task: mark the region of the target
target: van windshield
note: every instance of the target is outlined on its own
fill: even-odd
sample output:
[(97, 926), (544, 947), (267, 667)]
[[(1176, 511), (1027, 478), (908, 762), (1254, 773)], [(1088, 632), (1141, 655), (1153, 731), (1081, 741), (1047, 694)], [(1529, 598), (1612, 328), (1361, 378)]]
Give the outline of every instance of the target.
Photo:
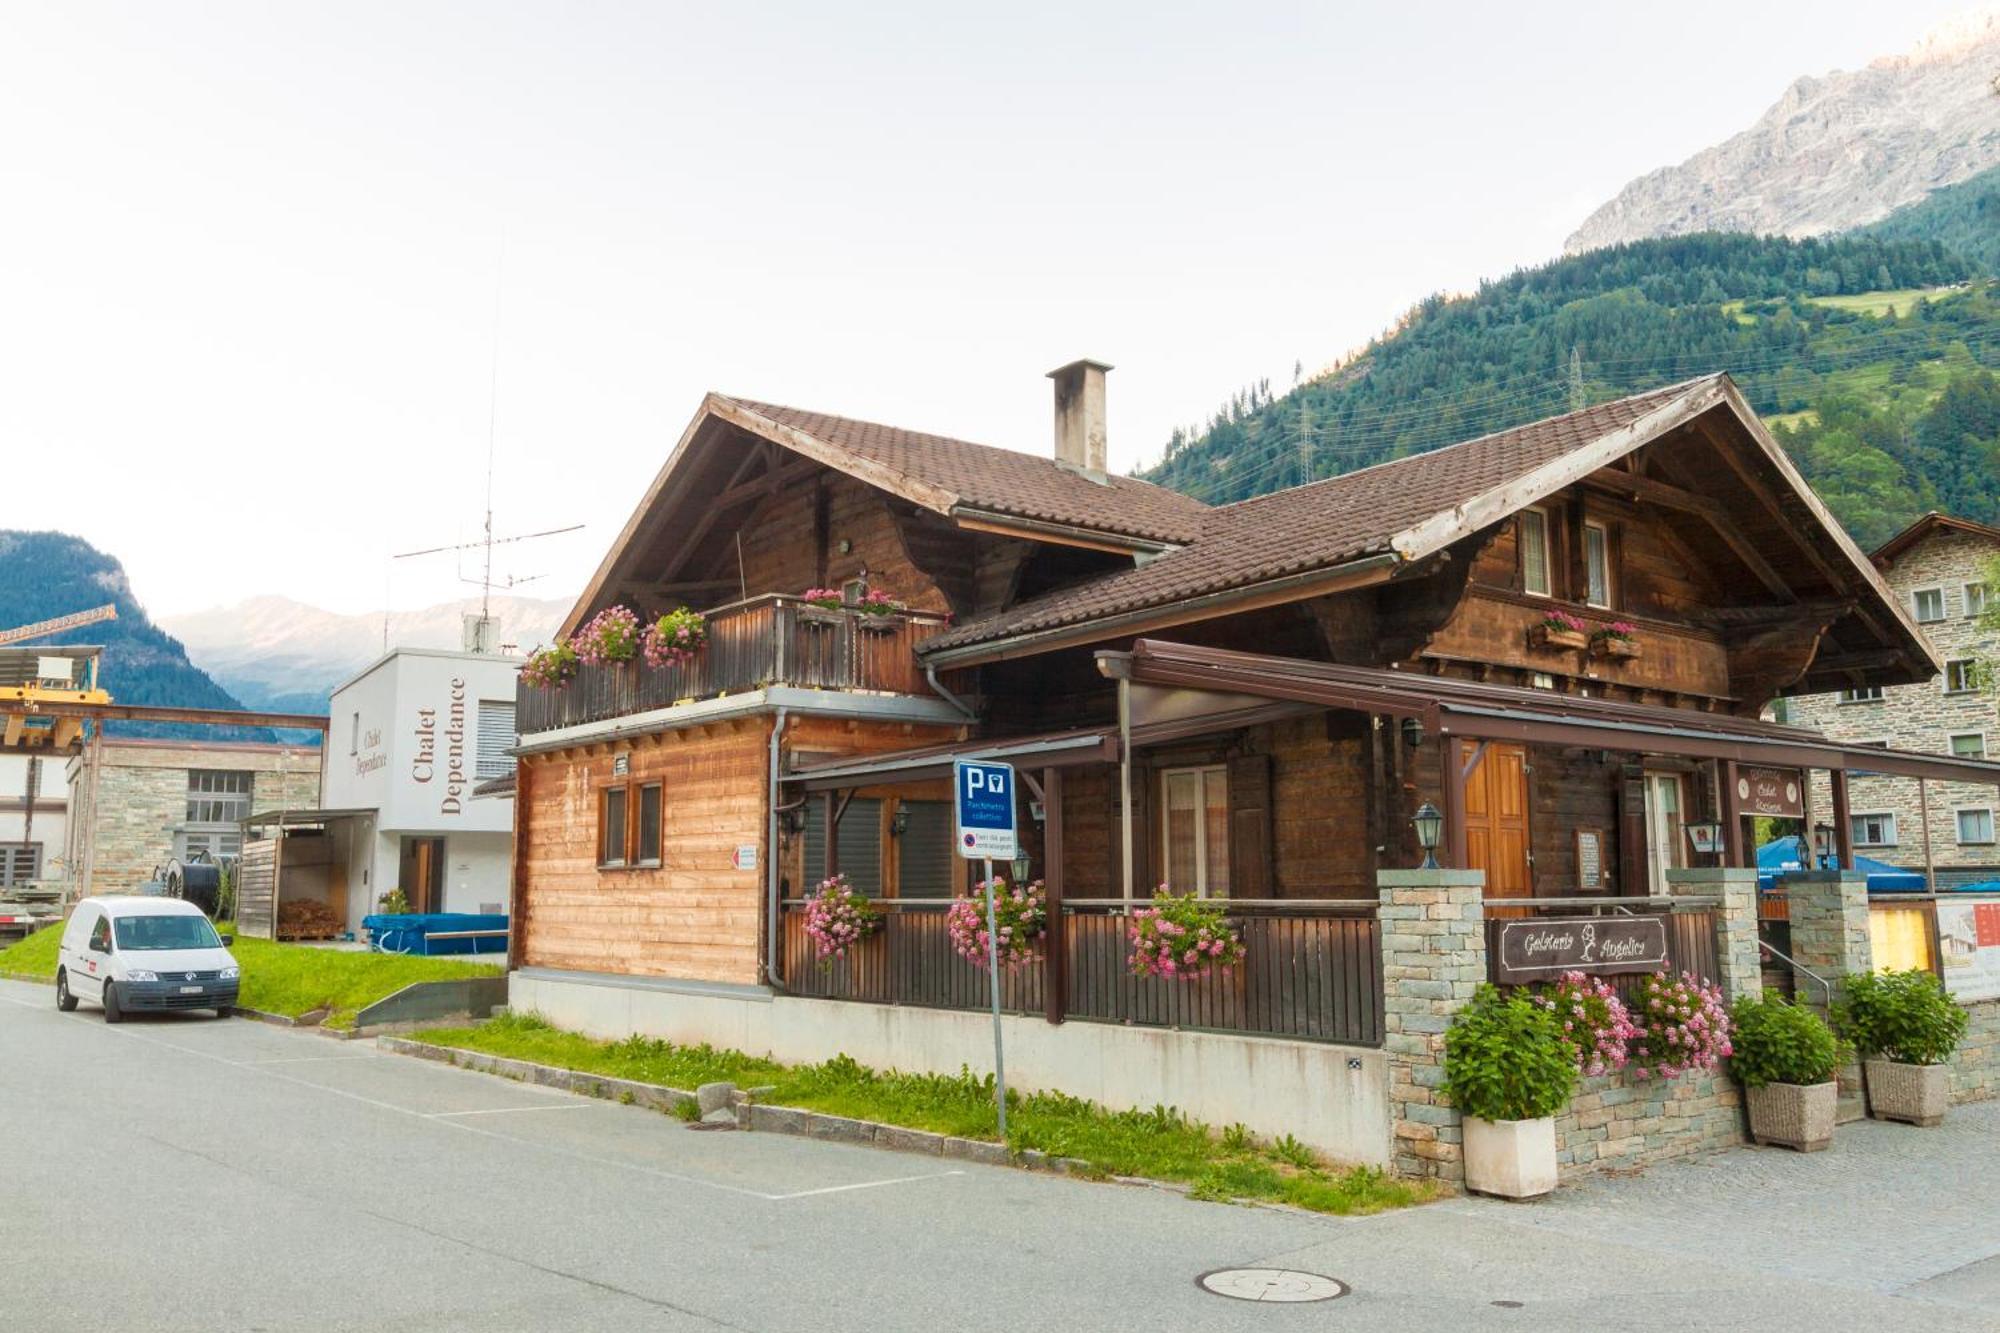
[(192, 914), (121, 916), (114, 920), (116, 944), (120, 951), (154, 951), (217, 948), (221, 947), (220, 937), (205, 917)]

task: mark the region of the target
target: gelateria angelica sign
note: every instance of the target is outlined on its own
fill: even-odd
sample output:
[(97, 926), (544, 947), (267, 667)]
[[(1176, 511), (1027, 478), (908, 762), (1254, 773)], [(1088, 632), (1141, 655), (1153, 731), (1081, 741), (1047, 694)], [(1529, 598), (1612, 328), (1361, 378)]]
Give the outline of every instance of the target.
[(415, 723), (415, 749), (411, 764), (411, 778), (416, 784), (434, 787), (438, 794), (438, 807), (441, 815), (460, 815), (467, 786), (466, 757), (466, 680), (454, 676), (449, 682), (445, 708), (418, 708)]
[(1506, 985), (1543, 980), (1572, 970), (1601, 975), (1658, 971), (1668, 961), (1665, 922), (1658, 916), (1621, 916), (1544, 920), (1503, 920), (1495, 944), (1498, 982)]

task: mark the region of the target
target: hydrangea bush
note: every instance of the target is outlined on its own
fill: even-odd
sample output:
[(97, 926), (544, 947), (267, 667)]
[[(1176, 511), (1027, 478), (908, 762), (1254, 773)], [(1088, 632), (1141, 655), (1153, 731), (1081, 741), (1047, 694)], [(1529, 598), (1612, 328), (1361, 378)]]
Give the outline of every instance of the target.
[(1534, 995), (1534, 1002), (1560, 1020), (1564, 1040), (1580, 1073), (1594, 1078), (1627, 1067), (1630, 1042), (1641, 1034), (1623, 1001), (1612, 986), (1603, 979), (1572, 970)]
[(804, 911), (804, 929), (814, 944), (817, 958), (825, 964), (844, 957), (848, 952), (879, 929), (881, 921), (879, 909), (869, 898), (851, 885), (843, 872), (822, 880), (808, 896)]
[(1637, 627), (1629, 622), (1617, 621), (1598, 628), (1592, 635), (1593, 639), (1600, 641), (1614, 641), (1620, 643), (1628, 643), (1636, 639)]
[(577, 659), (585, 664), (600, 665), (630, 661), (638, 654), (641, 640), (640, 622), (636, 613), (623, 605), (614, 605), (601, 611), (577, 631), (570, 642)]
[(1559, 609), (1551, 609), (1544, 612), (1539, 623), (1549, 630), (1587, 635), (1589, 628), (1585, 621), (1574, 615)]
[(1243, 962), (1247, 951), (1239, 933), (1228, 924), (1221, 906), (1190, 894), (1174, 895), (1165, 883), (1160, 885), (1149, 907), (1133, 911), (1128, 935), (1132, 948), (1129, 966), (1133, 976), (1199, 979), (1217, 970), (1225, 974)]
[(706, 621), (700, 613), (687, 608), (681, 608), (663, 615), (646, 629), (643, 638), (643, 653), (645, 661), (652, 667), (686, 664), (706, 641)]
[(805, 590), (800, 595), (800, 600), (807, 605), (822, 609), (839, 610), (844, 602), (840, 589), (813, 587)]
[(529, 655), (520, 672), (521, 681), (534, 688), (561, 688), (575, 676), (578, 664), (577, 654), (569, 643), (565, 642), (536, 650)]
[(1704, 984), (1692, 974), (1684, 972), (1675, 978), (1662, 971), (1647, 978), (1635, 1018), (1640, 1029), (1631, 1047), (1633, 1073), (1639, 1078), (1672, 1078), (1688, 1072), (1714, 1070), (1732, 1051), (1732, 1026), (1719, 987)]
[[(995, 951), (1001, 967), (1008, 970), (1039, 961), (1047, 927), (1046, 897), (1043, 882), (1038, 879), (1024, 886), (1011, 886), (998, 876), (992, 881), (997, 942)], [(986, 882), (980, 882), (970, 897), (960, 898), (947, 910), (946, 923), (951, 947), (962, 959), (984, 970), (990, 957), (985, 902)]]

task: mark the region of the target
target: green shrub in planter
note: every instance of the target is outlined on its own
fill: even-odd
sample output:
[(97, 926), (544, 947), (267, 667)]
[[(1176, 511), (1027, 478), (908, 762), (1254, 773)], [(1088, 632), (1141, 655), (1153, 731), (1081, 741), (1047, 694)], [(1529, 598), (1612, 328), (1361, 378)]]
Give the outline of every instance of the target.
[(1940, 1065), (1950, 1057), (1964, 1035), (1968, 1020), (1967, 1012), (1951, 999), (1936, 976), (1925, 969), (1853, 976), (1846, 980), (1846, 999), (1835, 1014), (1838, 1031), (1862, 1053), (1907, 1065)]
[(1841, 1043), (1814, 1011), (1785, 1001), (1781, 996), (1761, 998), (1745, 996), (1730, 1009), (1734, 1033), (1730, 1072), (1743, 1087), (1754, 1089), (1773, 1084), (1814, 1085), (1831, 1081), (1844, 1058)]
[(1557, 1114), (1570, 1099), (1578, 1072), (1557, 1017), (1522, 994), (1507, 996), (1486, 984), (1453, 1020), (1445, 1036), (1445, 1096), (1461, 1113), (1494, 1122), (1542, 1119)]

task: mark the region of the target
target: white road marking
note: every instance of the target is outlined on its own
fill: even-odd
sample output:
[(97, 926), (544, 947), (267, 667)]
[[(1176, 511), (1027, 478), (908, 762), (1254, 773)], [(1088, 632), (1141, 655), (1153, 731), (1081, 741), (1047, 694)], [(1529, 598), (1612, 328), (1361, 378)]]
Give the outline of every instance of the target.
[(246, 1066), (255, 1066), (320, 1062), (361, 1061), (383, 1058), (378, 1055), (363, 1055), (337, 1055), (260, 1059), (237, 1062)]
[[(61, 1021), (89, 1023), (110, 1035), (128, 1039), (246, 1071), (434, 1125), (449, 1128), (519, 1147), (536, 1149), (588, 1164), (771, 1202), (782, 1202), (817, 1196), (963, 1176), (962, 1170), (863, 1182), (788, 1193), (772, 1193), (601, 1157), (552, 1144), (520, 1139), (465, 1123), (458, 1113), (426, 1113), (304, 1079), (268, 1067), (269, 1062), (236, 1060), (211, 1052), (159, 1039), (126, 1027), (95, 1024), (83, 1013), (54, 1014)], [(47, 1010), (51, 1007), (0, 995), (0, 1001), (31, 1010)], [(454, 1066), (430, 1066), (429, 1062), (412, 1061), (418, 1067), (450, 1068), (462, 1073), (471, 1073)], [(597, 1103), (580, 1098), (573, 1103), (580, 1109)], [(550, 1089), (550, 1095), (568, 1098), (574, 1095)]]
[(579, 1101), (528, 1106), (518, 1106), (429, 1113), (428, 1118), (441, 1119), (456, 1117), (540, 1111), (590, 1109), (598, 1103)]

